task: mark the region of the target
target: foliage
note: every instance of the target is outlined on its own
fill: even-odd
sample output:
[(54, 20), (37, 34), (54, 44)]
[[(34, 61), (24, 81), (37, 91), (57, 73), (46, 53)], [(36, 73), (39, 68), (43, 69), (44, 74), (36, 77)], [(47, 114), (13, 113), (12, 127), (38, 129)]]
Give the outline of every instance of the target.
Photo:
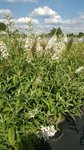
[(6, 29), (6, 25), (4, 23), (0, 22), (0, 31), (5, 31)]
[(58, 36), (59, 38), (59, 36), (63, 36), (63, 33), (61, 28), (59, 26), (58, 28), (54, 28), (50, 30), (50, 32), (46, 35), (49, 36), (53, 36), (54, 34)]
[(74, 37), (79, 38), (84, 37), (84, 33), (82, 32), (80, 32), (76, 34), (72, 33), (68, 33), (67, 36), (70, 37)]
[(74, 44), (73, 42), (71, 47), (67, 46), (66, 50), (63, 52), (62, 56), (59, 61), (51, 59), (50, 55), (43, 52), (41, 55), (34, 54), (32, 60), (30, 61), (27, 60), (27, 56), (25, 54), (24, 41), (20, 33), (11, 33), (11, 37), (8, 31), (8, 38), (4, 38), (3, 40), (7, 47), (8, 53), (9, 54), (7, 59), (3, 58), (0, 54), (0, 137), (1, 135), (0, 142), (0, 150), (34, 150), (37, 141), (39, 143), (37, 136), (38, 131), (40, 131), (41, 127), (56, 125), (58, 125), (59, 121), (64, 118), (66, 114), (70, 115), (71, 117), (75, 118), (75, 116), (81, 116), (82, 112), (81, 108), (84, 104), (84, 70), (77, 74), (75, 71), (80, 67), (84, 65), (84, 43)]
[(79, 32), (79, 33), (77, 37), (81, 38), (82, 36), (83, 38), (84, 34), (83, 32)]

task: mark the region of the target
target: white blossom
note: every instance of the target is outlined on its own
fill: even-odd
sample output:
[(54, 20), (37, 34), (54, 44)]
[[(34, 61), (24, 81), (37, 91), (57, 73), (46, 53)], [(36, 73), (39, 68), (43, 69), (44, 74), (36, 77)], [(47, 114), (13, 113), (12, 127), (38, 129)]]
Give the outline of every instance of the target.
[(82, 37), (78, 39), (78, 42), (81, 42), (79, 43), (84, 42), (84, 37)]
[(52, 54), (52, 59), (59, 59), (62, 53), (65, 48), (64, 37), (57, 37), (56, 35), (52, 35), (54, 36), (49, 40), (47, 45), (45, 49), (47, 53), (48, 52), (51, 52)]
[(33, 40), (31, 38), (27, 37), (24, 42), (25, 43), (24, 46), (24, 54), (26, 55), (26, 59), (28, 63), (30, 63), (33, 57), (31, 49), (32, 49), (33, 44)]
[(24, 44), (25, 51), (27, 58), (27, 60), (28, 62), (32, 60), (33, 57), (32, 52), (32, 48), (34, 48), (34, 50), (35, 54), (40, 55), (38, 54), (42, 54), (43, 50), (42, 46), (41, 45), (41, 40), (40, 36), (35, 35), (35, 37), (27, 37), (25, 40), (25, 46)]
[(28, 36), (25, 40), (25, 43), (24, 48), (31, 49), (33, 45), (33, 40), (29, 37)]
[(7, 59), (9, 54), (8, 55), (8, 51), (6, 45), (3, 41), (0, 41), (0, 48), (1, 56), (6, 59)]
[(79, 67), (78, 69), (76, 69), (75, 73), (79, 73), (84, 70), (84, 66)]
[(50, 125), (52, 126), (46, 126), (48, 127), (41, 126), (41, 127), (40, 131), (42, 132), (38, 132), (38, 137), (41, 138), (43, 137), (45, 140), (49, 138), (50, 137), (54, 136), (57, 131), (54, 126), (55, 125)]
[(53, 36), (51, 36), (53, 37), (49, 40), (45, 50), (50, 50), (53, 46), (57, 40), (57, 36), (55, 35)]
[(41, 45), (41, 39), (39, 35), (38, 38), (36, 40), (36, 52), (37, 54), (41, 54), (43, 50), (42, 46)]
[(66, 34), (64, 34), (63, 39), (66, 44), (68, 42), (68, 38)]
[(59, 60), (59, 55), (58, 57), (56, 53), (55, 52), (52, 56), (52, 60)]
[(35, 82), (38, 83), (42, 83), (42, 77), (40, 76), (36, 78)]
[(37, 56), (40, 56), (38, 55), (43, 53), (43, 49), (42, 45), (43, 45), (43, 40), (44, 42), (44, 44), (46, 48), (43, 48), (45, 49), (45, 53), (49, 53), (50, 52), (51, 57), (52, 55), (52, 59), (59, 59), (62, 53), (65, 48), (65, 43), (67, 42), (67, 38), (66, 34), (63, 36), (61, 36), (57, 37), (57, 35), (53, 35), (51, 39), (50, 39), (47, 44), (46, 46), (46, 41), (44, 41), (44, 39), (43, 39), (38, 35), (33, 36), (35, 37), (27, 37), (25, 40), (25, 47), (24, 45), (25, 50), (27, 53), (26, 52), (27, 58), (27, 60), (30, 61), (30, 59), (32, 56), (32, 51), (31, 51), (34, 46), (34, 51)]
[(36, 109), (32, 109), (34, 110), (28, 112), (29, 119), (30, 118), (34, 118), (37, 113), (38, 115), (38, 111), (39, 112), (37, 108)]
[(34, 118), (35, 116), (35, 114), (31, 111), (28, 112), (29, 118)]

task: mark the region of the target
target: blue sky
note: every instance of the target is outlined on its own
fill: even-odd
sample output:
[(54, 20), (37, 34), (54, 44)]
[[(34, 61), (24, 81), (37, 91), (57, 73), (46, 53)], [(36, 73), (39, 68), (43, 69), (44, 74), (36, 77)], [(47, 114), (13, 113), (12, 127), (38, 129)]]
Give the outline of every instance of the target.
[(0, 0), (0, 19), (2, 22), (2, 14), (12, 13), (14, 18), (15, 18), (16, 23), (20, 25), (18, 26), (24, 26), (25, 22), (29, 21), (31, 18), (34, 25), (35, 24), (36, 31), (37, 30), (39, 30), (39, 32), (44, 32), (48, 31), (54, 27), (56, 27), (60, 26), (64, 32), (79, 32), (84, 31), (84, 0)]

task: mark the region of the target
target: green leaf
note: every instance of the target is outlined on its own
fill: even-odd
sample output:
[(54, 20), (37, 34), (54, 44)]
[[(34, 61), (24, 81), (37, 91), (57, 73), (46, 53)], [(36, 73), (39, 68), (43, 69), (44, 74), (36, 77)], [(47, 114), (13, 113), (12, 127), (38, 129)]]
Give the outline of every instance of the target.
[(13, 83), (15, 87), (17, 84), (17, 79), (18, 79), (17, 75), (14, 75), (13, 78)]
[(37, 96), (40, 97), (42, 96), (42, 91), (43, 90), (39, 89), (38, 90)]
[(47, 105), (47, 109), (50, 110), (50, 108), (49, 101), (45, 99), (42, 99), (42, 104), (43, 102), (46, 107)]
[(14, 126), (11, 126), (8, 130), (8, 138), (10, 145), (14, 146), (15, 144), (15, 130)]
[(60, 97), (60, 93), (58, 91), (56, 94), (56, 100), (58, 101)]
[(10, 112), (12, 110), (8, 107), (5, 107), (3, 110), (3, 112)]

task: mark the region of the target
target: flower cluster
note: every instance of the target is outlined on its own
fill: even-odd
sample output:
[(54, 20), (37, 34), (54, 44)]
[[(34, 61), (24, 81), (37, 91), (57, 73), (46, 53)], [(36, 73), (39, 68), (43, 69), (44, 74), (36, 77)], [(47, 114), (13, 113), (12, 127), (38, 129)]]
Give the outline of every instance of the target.
[[(25, 40), (25, 46), (24, 46), (27, 53), (26, 52), (27, 56), (27, 60), (28, 59), (32, 57), (32, 49), (33, 49), (35, 54), (37, 55), (42, 54), (43, 50), (45, 50), (45, 53), (50, 53), (52, 57), (52, 59), (59, 59), (62, 53), (65, 48), (65, 44), (67, 41), (67, 37), (65, 33), (64, 36), (61, 36), (57, 37), (57, 35), (53, 35), (46, 45), (45, 48), (41, 46), (43, 45), (42, 42), (43, 44), (43, 39), (39, 36), (35, 35), (35, 37), (31, 38), (33, 37), (27, 37)], [(46, 43), (45, 41), (44, 43)]]
[(42, 83), (42, 77), (40, 75), (38, 78), (37, 76), (35, 83), (39, 83), (37, 84)]
[(34, 43), (36, 42), (36, 46), (35, 44), (36, 47), (36, 50), (39, 51), (40, 51), (42, 47), (41, 48), (40, 42), (41, 44), (41, 37), (39, 36), (34, 37), (36, 38), (28, 37), (25, 39), (25, 48), (30, 49), (32, 49)]
[(65, 41), (63, 40), (68, 40), (63, 37), (57, 37), (56, 35), (52, 35), (54, 36), (49, 40), (45, 50), (48, 52), (51, 51), (52, 55), (52, 59), (59, 59), (62, 53), (65, 48)]
[(35, 117), (36, 113), (37, 115), (38, 113), (39, 112), (37, 108), (33, 110), (28, 112), (28, 115), (30, 119)]
[(0, 48), (1, 56), (6, 59), (7, 59), (9, 54), (8, 55), (8, 51), (6, 45), (3, 41), (0, 41)]
[(27, 61), (30, 62), (31, 62), (31, 61), (33, 57), (31, 49), (32, 49), (33, 44), (33, 40), (31, 38), (27, 37), (24, 42), (25, 44), (24, 43), (25, 54), (27, 57)]
[(38, 36), (37, 40), (36, 41), (36, 53), (38, 54), (42, 53), (43, 49), (41, 45), (41, 37)]
[(27, 57), (27, 61), (30, 62), (33, 58), (34, 53), (35, 54), (39, 56), (39, 54), (42, 54), (43, 50), (42, 46), (41, 45), (41, 37), (36, 35), (34, 36), (36, 37), (31, 38), (33, 37), (27, 37), (25, 40), (25, 44), (24, 49), (25, 47), (25, 53)]
[(78, 70), (77, 68), (75, 72), (76, 74), (79, 73), (84, 70), (84, 66), (79, 67)]
[(25, 43), (24, 48), (27, 49), (31, 49), (33, 45), (33, 40), (31, 38), (28, 37), (25, 39)]
[(68, 38), (66, 34), (64, 34), (63, 39), (63, 40), (66, 44), (68, 42)]
[(44, 138), (44, 140), (48, 139), (50, 137), (54, 136), (57, 131), (54, 126), (55, 125), (50, 125), (52, 126), (46, 126), (48, 127), (41, 126), (41, 127), (40, 131), (42, 131), (38, 133), (38, 138), (41, 138), (39, 139)]

